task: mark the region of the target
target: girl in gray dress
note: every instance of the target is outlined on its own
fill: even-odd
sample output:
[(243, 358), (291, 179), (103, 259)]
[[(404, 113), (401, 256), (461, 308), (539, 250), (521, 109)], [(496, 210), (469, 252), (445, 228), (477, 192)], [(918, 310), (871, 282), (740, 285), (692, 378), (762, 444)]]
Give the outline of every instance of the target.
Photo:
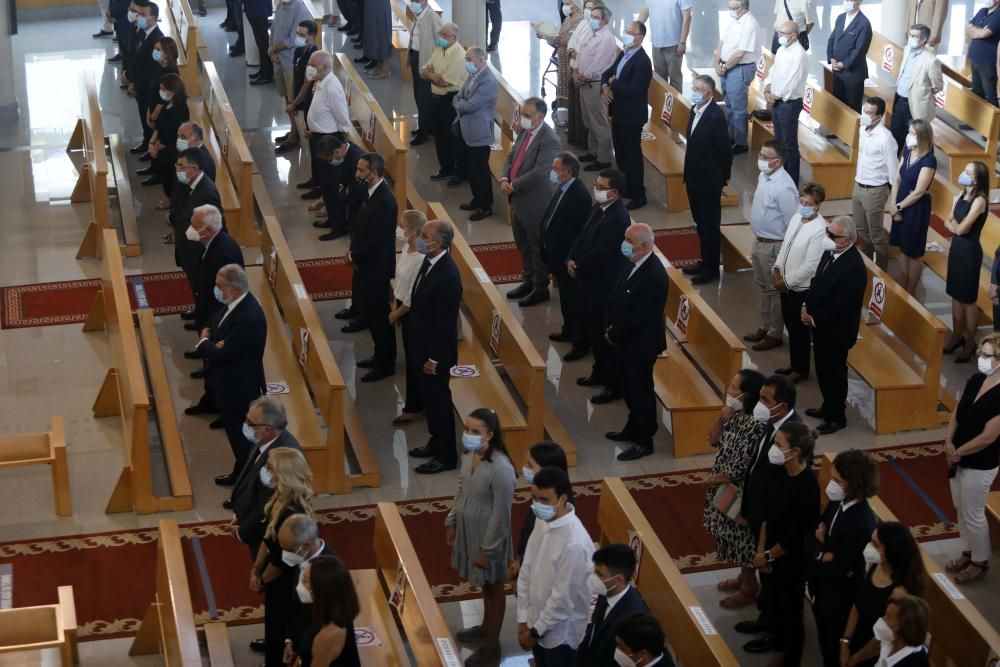
[(462, 439), (466, 452), (463, 456), (456, 495), (453, 506), (445, 521), (447, 543), (452, 547), (451, 564), (470, 585), (481, 587), (484, 606), (483, 624), (458, 632), (456, 637), (460, 642), (481, 644), (480, 648), (466, 660), (465, 666), (498, 665), (501, 657), (499, 637), (506, 607), (504, 585), (508, 578), (508, 567), (512, 561), (512, 542), (511, 511), (516, 474), (502, 438), (501, 428), (496, 413), (488, 408), (474, 410), (466, 419)]

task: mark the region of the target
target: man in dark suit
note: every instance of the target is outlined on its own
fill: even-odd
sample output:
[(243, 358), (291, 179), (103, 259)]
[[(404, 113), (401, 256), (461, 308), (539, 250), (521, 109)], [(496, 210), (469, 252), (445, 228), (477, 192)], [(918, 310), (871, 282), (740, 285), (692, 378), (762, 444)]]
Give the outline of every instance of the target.
[(652, 62), (641, 46), (646, 33), (646, 26), (641, 22), (635, 21), (628, 24), (623, 39), (625, 50), (619, 53), (613, 65), (604, 72), (601, 79), (602, 96), (608, 107), (616, 164), (626, 177), (628, 188), (623, 197), (630, 200), (626, 208), (632, 210), (642, 208), (647, 203), (644, 185), (644, 161), (641, 144), (642, 129), (648, 119), (648, 91), (652, 76)]
[(119, 46), (118, 51), (108, 62), (115, 63), (123, 61), (134, 25), (131, 19), (134, 9), (128, 0), (110, 0), (105, 19), (105, 25), (108, 19), (112, 20), (115, 38)]
[(612, 351), (605, 337), (605, 320), (608, 300), (617, 280), (622, 259), (620, 250), (625, 231), (630, 223), (630, 217), (620, 197), (626, 186), (626, 178), (618, 169), (606, 169), (600, 172), (595, 184), (594, 193), (597, 200), (580, 234), (571, 247), (567, 259), (567, 272), (576, 283), (578, 293), (585, 299), (585, 309), (587, 337), (594, 356), (594, 361), (590, 375), (576, 380), (579, 386), (604, 386), (605, 390), (590, 399), (593, 404), (603, 404), (618, 400), (622, 396)]
[(335, 551), (318, 535), (318, 526), (315, 519), (306, 514), (294, 514), (285, 520), (278, 532), (278, 539), (283, 552), (283, 560), (293, 566), (291, 583), (294, 590), (287, 613), (276, 618), (285, 621), (284, 639), (289, 641), (285, 648), (286, 664), (295, 664), (295, 658), (300, 649), (299, 641), (305, 631), (313, 622), (312, 606), (313, 598), (302, 582), (304, 572), (308, 563), (321, 556), (336, 556)]
[(416, 467), (416, 473), (432, 474), (455, 469), (458, 464), (452, 398), (449, 384), (451, 367), (457, 363), (457, 324), (462, 295), (461, 279), (457, 266), (448, 252), (455, 234), (449, 222), (433, 220), (425, 224), (416, 242), (418, 251), (426, 255), (412, 288), (409, 318), (408, 346), (406, 352), (407, 363), (415, 365), (420, 402), (426, 417), (430, 439), (427, 445), (409, 450), (409, 456), (432, 459)]
[(802, 311), (802, 323), (812, 328), (817, 379), (823, 398), (823, 404), (819, 410), (806, 410), (808, 416), (823, 419), (817, 430), (820, 434), (829, 434), (846, 427), (845, 407), (848, 388), (847, 358), (850, 350), (856, 343), (867, 278), (867, 272), (862, 255), (855, 245), (856, 229), (851, 216), (838, 216), (828, 224), (827, 235), (837, 246), (831, 251), (824, 252), (810, 285)]
[(217, 318), (212, 320), (213, 325), (202, 330), (196, 349), (206, 361), (206, 387), (214, 404), (218, 411), (235, 459), (231, 472), (215, 477), (215, 483), (221, 486), (234, 486), (239, 472), (245, 467), (251, 448), (242, 428), (250, 403), (265, 393), (263, 357), (267, 336), (266, 318), (258, 301), (249, 291), (249, 283), (246, 273), (239, 265), (231, 264), (222, 268), (217, 274), (214, 291), (217, 299), (226, 307), (217, 311)]
[(198, 288), (198, 268), (204, 249), (198, 238), (194, 238), (188, 231), (194, 210), (202, 205), (212, 205), (221, 211), (221, 199), (216, 185), (204, 172), (201, 152), (197, 149), (188, 148), (177, 159), (176, 172), (179, 183), (174, 189), (171, 196), (171, 205), (168, 217), (173, 230), (175, 249), (175, 263), (184, 271), (192, 291), (196, 295)]
[(827, 43), (827, 60), (833, 72), (832, 81), (832, 92), (835, 97), (856, 111), (860, 113), (864, 97), (864, 82), (868, 75), (868, 67), (866, 58), (873, 36), (870, 20), (860, 10), (861, 0), (853, 0), (851, 10), (840, 14), (836, 19)]
[(334, 240), (348, 234), (353, 215), (366, 194), (366, 187), (357, 181), (356, 174), (358, 162), (365, 154), (364, 150), (346, 140), (334, 135), (328, 135), (320, 138), (317, 147), (318, 156), (320, 160), (331, 165), (330, 169), (324, 170), (320, 185), (327, 215), (327, 220), (314, 222), (313, 227), (330, 229), (318, 238), (323, 241)]
[(197, 149), (202, 155), (202, 164), (204, 171), (213, 182), (217, 182), (217, 177), (216, 166), (210, 152), (204, 142), (204, 130), (200, 125), (191, 121), (182, 124), (178, 129), (178, 136), (176, 146), (178, 155), (189, 148)]
[(541, 224), (541, 254), (550, 271), (555, 277), (559, 292), (560, 307), (563, 323), (560, 331), (549, 335), (549, 339), (556, 342), (572, 342), (572, 349), (563, 356), (563, 361), (573, 361), (585, 357), (589, 348), (587, 340), (582, 298), (575, 281), (568, 274), (566, 262), (570, 249), (582, 230), (583, 224), (589, 216), (592, 202), (589, 190), (579, 178), (580, 162), (572, 152), (561, 152), (554, 158), (550, 178), (557, 188), (543, 216)]
[(196, 237), (204, 249), (199, 262), (195, 287), (195, 308), (189, 322), (184, 326), (189, 330), (199, 331), (208, 325), (210, 317), (220, 306), (214, 295), (215, 278), (222, 267), (232, 263), (244, 267), (244, 259), (240, 246), (223, 228), (223, 214), (215, 205), (207, 204), (195, 208), (192, 215), (188, 235), (192, 238)]
[(357, 362), (358, 367), (371, 370), (361, 378), (361, 382), (373, 382), (393, 375), (396, 359), (395, 331), (388, 319), (390, 308), (390, 283), (395, 271), (396, 228), (398, 212), (393, 190), (384, 179), (385, 163), (383, 158), (375, 153), (367, 153), (357, 163), (356, 176), (366, 187), (365, 197), (351, 231), (351, 240), (347, 259), (355, 269), (358, 290), (353, 299), (360, 302), (361, 308), (367, 317), (374, 347), (372, 356)]
[(138, 29), (133, 42), (134, 54), (129, 76), (128, 90), (136, 98), (140, 121), (144, 135), (142, 144), (130, 150), (134, 153), (145, 152), (153, 132), (146, 122), (146, 115), (151, 103), (154, 104), (158, 101), (148, 99), (147, 93), (154, 78), (161, 76), (161, 69), (158, 63), (152, 59), (153, 46), (163, 35), (157, 24), (159, 9), (158, 5), (147, 0), (144, 3), (137, 3), (139, 11), (136, 25)]
[(615, 627), (614, 633), (618, 651), (630, 660), (637, 666), (647, 667), (655, 665), (659, 667), (675, 667), (675, 662), (666, 647), (666, 637), (658, 620), (647, 612), (629, 615), (621, 618)]
[(617, 459), (623, 461), (634, 460), (653, 453), (653, 436), (657, 429), (657, 402), (654, 390), (653, 367), (657, 357), (666, 347), (664, 312), (669, 280), (662, 262), (654, 253), (654, 232), (647, 224), (635, 223), (626, 230), (621, 252), (626, 258), (608, 302), (605, 337), (614, 354), (616, 368), (629, 414), (625, 427), (605, 434), (608, 439), (619, 442), (632, 442), (633, 446), (618, 455)]
[(692, 276), (691, 281), (695, 286), (718, 280), (721, 248), (721, 201), (722, 191), (731, 176), (732, 150), (729, 141), (729, 130), (724, 113), (714, 100), (715, 84), (713, 77), (703, 75), (695, 78), (693, 85), (692, 111), (688, 125), (684, 165), (684, 181), (701, 248), (701, 260), (697, 265), (683, 269), (684, 273)]
[(611, 544), (593, 552), (594, 571), (588, 579), (588, 586), (597, 599), (591, 618), (577, 652), (577, 667), (602, 667), (615, 664), (614, 656), (616, 647), (615, 628), (620, 619), (636, 613), (649, 613), (648, 608), (638, 591), (630, 585), (635, 572), (636, 558), (633, 549), (625, 544)]

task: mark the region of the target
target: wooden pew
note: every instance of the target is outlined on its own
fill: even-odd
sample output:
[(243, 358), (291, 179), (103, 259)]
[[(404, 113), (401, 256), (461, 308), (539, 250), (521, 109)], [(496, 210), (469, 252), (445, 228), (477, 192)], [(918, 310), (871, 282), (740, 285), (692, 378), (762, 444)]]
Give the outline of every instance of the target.
[(377, 153), (385, 159), (388, 179), (391, 183), (399, 212), (407, 209), (407, 145), (400, 137), (374, 97), (363, 78), (354, 67), (349, 55), (342, 53), (335, 53), (333, 59), (333, 72), (339, 79), (345, 91), (352, 120), (356, 125), (355, 131), (351, 133), (351, 141), (358, 144), (362, 149)]
[(858, 341), (849, 353), (848, 363), (875, 392), (875, 431), (879, 435), (918, 428), (936, 428), (950, 419), (950, 409), (938, 410), (938, 401), (954, 405), (954, 399), (944, 395), (941, 385), (941, 365), (946, 327), (920, 303), (910, 295), (884, 271), (865, 257), (868, 274), (864, 305), (868, 305), (873, 289), (873, 276), (884, 280), (886, 295), (880, 322), (869, 324), (862, 322)]
[[(203, 64), (204, 116), (205, 122), (201, 122), (206, 134), (206, 140), (216, 161), (217, 179), (220, 184), (220, 192), (228, 231), (241, 246), (259, 246), (253, 195), (253, 176), (258, 171), (213, 62), (206, 60)], [(236, 196), (236, 200), (229, 200), (227, 193), (231, 187)], [(210, 131), (215, 134), (214, 141), (209, 140)], [(217, 144), (219, 153), (214, 153)]]
[(202, 96), (198, 62), (199, 58), (198, 51), (199, 34), (198, 20), (192, 11), (189, 3), (185, 0), (160, 0), (159, 24), (164, 36), (173, 38), (178, 48), (178, 72), (185, 85), (188, 97)]
[(397, 580), (402, 580), (403, 597), (401, 609), (397, 609), (397, 614), (408, 644), (418, 666), (423, 667), (437, 666), (452, 667), (458, 664), (459, 652), (438, 606), (397, 507), (394, 503), (381, 502), (377, 506), (373, 542), (378, 574), (385, 590), (391, 595), (397, 587)]
[[(678, 269), (671, 266), (657, 251), (657, 258), (667, 266), (669, 286), (664, 312), (668, 333), (668, 350), (656, 360), (654, 367), (654, 388), (660, 402), (670, 413), (675, 458), (715, 451), (707, 442), (707, 435), (723, 405), (722, 397), (733, 375), (743, 367), (745, 347), (691, 285)], [(688, 314), (686, 326), (677, 327), (682, 297)]]
[[(644, 158), (664, 177), (667, 210), (672, 212), (688, 210), (690, 206), (683, 178), (684, 158), (686, 146), (686, 133), (691, 113), (690, 101), (658, 75), (654, 73), (648, 92), (648, 101), (652, 109), (648, 129), (655, 136), (655, 140), (642, 142)], [(738, 202), (738, 196), (733, 186), (727, 185), (722, 194), (723, 206), (735, 206)]]
[(0, 468), (42, 464), (49, 465), (51, 469), (55, 513), (59, 516), (72, 516), (72, 505), (63, 417), (53, 416), (51, 430), (45, 432), (0, 436)]
[[(266, 378), (288, 382), (290, 393), (278, 395), (289, 415), (289, 427), (301, 444), (314, 476), (314, 488), (317, 493), (348, 493), (356, 486), (380, 486), (380, 473), (376, 456), (366, 435), (359, 415), (334, 358), (321, 323), (276, 218), (268, 214), (263, 216), (261, 246), (264, 267), (248, 269), (253, 292), (261, 302), (268, 320), (268, 343), (265, 358)], [(347, 444), (350, 448), (359, 473), (350, 474), (345, 456)]]
[[(457, 378), (452, 381), (453, 403), (460, 417), (465, 417), (473, 410), (485, 406), (494, 409), (500, 418), (506, 442), (516, 469), (524, 465), (530, 446), (545, 438), (546, 433), (561, 445), (571, 466), (576, 465), (576, 447), (553, 408), (545, 399), (545, 363), (508, 305), (456, 227), (451, 253), (462, 275), (464, 313), (461, 317), (464, 337), (459, 341), (459, 364), (474, 364), (481, 374), (479, 378)], [(441, 204), (433, 203), (427, 207), (427, 219), (452, 221)]]
[[(513, 88), (493, 65), (489, 65), (495, 75), (498, 85), (498, 96), (494, 112), (494, 121), (499, 140), (491, 149), (489, 160), (490, 170), (495, 180), (499, 182), (502, 175), (504, 165), (520, 129), (520, 111), (524, 101), (521, 95)], [(507, 197), (502, 197), (506, 211), (506, 218), (508, 225), (512, 224), (512, 211)]]
[[(986, 619), (931, 556), (921, 547), (924, 565), (928, 575), (926, 590), (923, 597), (930, 607), (930, 664), (952, 667), (961, 667), (967, 665), (991, 665), (1000, 651), (1000, 637), (993, 622)], [(885, 522), (898, 520), (881, 499), (876, 496), (868, 500), (878, 520)], [(831, 477), (834, 454), (829, 453), (822, 455), (820, 483), (823, 489)], [(821, 502), (826, 503), (825, 494), (821, 493)]]
[(646, 602), (653, 616), (658, 619), (666, 635), (669, 647), (681, 665), (712, 666), (735, 666), (740, 664), (721, 636), (708, 619), (698, 599), (675, 564), (673, 557), (666, 549), (621, 479), (605, 477), (602, 484), (597, 517), (600, 533), (599, 542), (602, 547), (614, 543), (632, 544), (635, 539), (641, 544), (641, 555), (638, 561), (634, 583)]
[[(120, 416), (122, 424), (123, 467), (106, 509), (108, 513), (134, 511), (139, 514), (187, 510), (192, 508), (192, 492), (153, 313), (149, 308), (138, 311), (140, 335), (136, 334), (123, 265), (114, 230), (103, 230), (101, 285), (83, 328), (85, 332), (104, 331), (110, 347), (111, 364), (93, 406), (93, 417)], [(151, 430), (150, 420), (155, 420), (169, 478), (170, 496), (157, 496), (153, 487)]]
[(73, 586), (59, 586), (58, 591), (58, 601), (54, 604), (26, 607), (0, 609), (0, 654), (19, 654), (20, 664), (53, 664), (52, 660), (42, 660), (42, 651), (49, 649), (59, 649), (59, 665), (66, 667), (79, 664), (77, 645), (77, 623)]
[(755, 236), (750, 224), (740, 224), (738, 225), (722, 225), (721, 229), (722, 239), (722, 260), (724, 269), (726, 273), (752, 268), (751, 254)]
[(955, 55), (951, 56), (940, 53), (937, 57), (941, 64), (942, 72), (945, 76), (950, 78), (962, 87), (971, 89), (972, 85), (971, 63), (966, 55)]
[[(154, 597), (147, 610), (129, 651), (130, 656), (160, 654), (168, 666), (199, 667), (203, 664), (179, 527), (175, 519), (161, 519), (158, 526), (157, 552)], [(221, 622), (204, 623), (204, 631), (208, 645), (209, 663), (212, 667), (222, 667), (233, 664), (226, 626)]]
[[(853, 193), (858, 151), (860, 126), (858, 113), (838, 100), (829, 92), (811, 82), (807, 82), (803, 109), (800, 119), (798, 138), (801, 160), (811, 166), (811, 180), (823, 184), (827, 191), (827, 199), (850, 198)], [(750, 89), (755, 92), (751, 97), (751, 104), (758, 109), (764, 108), (763, 81), (773, 62), (773, 56), (767, 49), (763, 49), (757, 67), (757, 75)], [(751, 122), (750, 143), (751, 151), (759, 151), (765, 141), (775, 138), (773, 122), (753, 118)], [(820, 127), (833, 134), (846, 146), (846, 153), (818, 132)]]

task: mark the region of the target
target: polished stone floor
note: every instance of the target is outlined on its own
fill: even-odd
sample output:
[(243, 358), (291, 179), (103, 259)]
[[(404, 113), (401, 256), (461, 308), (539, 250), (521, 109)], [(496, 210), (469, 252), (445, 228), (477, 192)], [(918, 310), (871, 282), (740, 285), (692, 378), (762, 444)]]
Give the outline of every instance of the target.
[[(79, 111), (79, 76), (88, 70), (98, 79), (106, 133), (118, 132), (132, 142), (140, 133), (135, 103), (118, 89), (115, 69), (104, 62), (113, 51), (110, 42), (90, 39), (97, 27), (96, 10), (91, 17), (35, 20), (27, 13), (14, 40), (15, 73), (22, 114), (18, 123), (0, 126), (0, 195), (6, 209), (0, 219), (0, 284), (6, 285), (97, 277), (99, 264), (74, 258), (86, 219), (86, 207), (68, 202), (76, 175), (64, 149)], [(45, 430), (53, 413), (66, 417), (75, 516), (59, 520), (53, 516), (47, 470), (28, 468), (0, 470), (0, 540), (25, 539), (154, 525), (159, 516), (107, 515), (102, 510), (121, 465), (119, 424), (113, 419), (93, 420), (89, 409), (109, 360), (105, 342), (72, 325), (0, 331), (0, 430), (7, 432)], [(273, 87), (249, 87), (243, 60), (225, 57), (228, 36), (216, 27), (225, 10), (213, 6), (202, 25), (235, 112), (263, 176), (294, 255), (300, 259), (343, 255), (346, 242), (320, 242), (293, 184), (304, 179), (308, 164), (303, 154), (273, 155), (272, 138), (288, 128)], [(624, 404), (594, 407), (573, 380), (589, 371), (589, 362), (562, 363), (563, 347), (546, 339), (560, 321), (556, 300), (539, 307), (514, 310), (547, 363), (546, 391), (579, 447), (579, 464), (572, 474), (576, 481), (710, 466), (710, 456), (674, 459), (667, 428), (657, 434), (655, 455), (630, 464), (615, 461), (616, 448), (600, 435), (624, 423)], [(456, 479), (454, 473), (428, 478), (414, 475), (405, 451), (426, 438), (422, 422), (401, 430), (390, 426), (402, 389), (403, 376), (373, 385), (356, 383), (355, 360), (371, 354), (368, 334), (343, 335), (333, 315), (344, 303), (326, 302), (316, 304), (335, 356), (354, 395), (382, 470), (382, 487), (317, 499), (321, 508), (452, 494)], [(521, 94), (537, 94), (551, 49), (534, 38), (530, 22), (554, 19), (554, 2), (504, 0), (505, 22), (500, 48), (490, 59)], [(194, 510), (176, 515), (179, 521), (222, 519), (224, 492), (211, 479), (229, 465), (228, 447), (220, 433), (209, 430), (204, 419), (179, 417), (195, 494)], [(424, 177), (437, 167), (432, 145), (409, 152), (409, 169), (424, 199), (443, 202), (470, 243), (512, 240), (510, 231), (500, 215), (479, 223), (466, 222), (456, 207), (468, 194), (432, 183)], [(939, 439), (941, 430), (876, 436), (862, 415), (871, 413), (872, 397), (863, 382), (852, 374), (848, 429), (819, 441), (820, 452), (921, 442)], [(129, 273), (175, 270), (172, 247), (162, 245), (162, 213), (153, 210), (161, 191), (134, 186), (144, 253), (125, 262)], [(750, 273), (732, 274), (700, 291), (738, 335), (756, 328), (755, 288)], [(176, 405), (181, 408), (197, 398), (201, 386), (186, 376), (195, 367), (181, 355), (193, 342), (174, 317), (157, 320)], [(703, 66), (709, 62), (725, 12), (719, 3), (699, 2), (692, 33), (689, 66)], [(392, 77), (369, 84), (388, 116), (401, 123), (411, 123), (415, 110), (409, 85), (400, 83), (394, 61)], [(653, 203), (633, 216), (658, 228), (690, 226), (690, 215), (665, 213), (662, 179), (647, 167), (647, 183)], [(734, 163), (733, 184), (741, 194), (740, 206), (724, 210), (725, 222), (746, 221), (757, 172), (752, 158), (744, 155)], [(690, 577), (709, 614), (736, 648), (738, 639), (729, 635), (733, 618), (716, 607), (714, 585), (724, 572)], [(121, 641), (88, 643), (83, 650), (84, 664), (145, 664), (125, 657)], [(938, 277), (924, 276), (922, 301), (948, 325), (951, 306)], [(954, 1), (944, 48), (951, 54), (961, 50), (962, 27), (972, 5)], [(443, 606), (453, 628), (474, 623), (481, 612), (476, 602)], [(747, 364), (767, 372), (785, 364), (785, 348), (747, 355)], [(945, 361), (944, 384), (956, 392), (974, 368)], [(822, 45), (840, 4), (821, 4), (814, 43)], [(234, 629), (238, 664), (252, 664), (243, 641), (261, 630), (256, 627)], [(800, 386), (800, 407), (818, 405), (818, 388), (813, 380)], [(611, 2), (617, 21), (641, 9), (641, 0)], [(995, 590), (973, 598), (987, 610), (1000, 610)], [(771, 26), (770, 3), (756, 2), (753, 10), (764, 26)], [(824, 215), (848, 211), (849, 201), (826, 203)], [(947, 541), (934, 546), (934, 556), (943, 559), (956, 547)], [(325, 39), (337, 49), (342, 45), (341, 34), (327, 28)], [(877, 29), (880, 2), (864, 3)], [(511, 632), (504, 649), (518, 654)], [(247, 262), (260, 260), (248, 251)], [(524, 664), (513, 657), (504, 664)]]

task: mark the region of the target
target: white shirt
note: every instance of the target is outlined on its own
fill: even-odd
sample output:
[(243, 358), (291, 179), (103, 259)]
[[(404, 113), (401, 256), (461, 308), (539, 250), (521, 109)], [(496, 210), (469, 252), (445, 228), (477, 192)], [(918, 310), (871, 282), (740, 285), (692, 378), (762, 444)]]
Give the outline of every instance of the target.
[(330, 73), (315, 85), (313, 100), (309, 108), (307, 116), (307, 123), (310, 130), (317, 133), (328, 134), (339, 132), (348, 132), (352, 127), (349, 114), (345, 92), (338, 78), (334, 74)]
[(757, 188), (753, 196), (750, 221), (755, 236), (779, 241), (784, 238), (789, 222), (797, 212), (799, 204), (798, 190), (792, 178), (782, 166), (771, 174), (764, 172), (759, 174)]
[(202, 170), (198, 175), (193, 181), (189, 183), (189, 189), (193, 191), (197, 186), (200, 182), (204, 176), (204, 172)]
[(738, 64), (752, 64), (756, 62), (759, 41), (758, 34), (760, 26), (753, 14), (747, 11), (743, 16), (730, 22), (726, 29), (722, 39), (720, 51), (720, 59), (725, 62), (736, 50), (745, 52)]
[(803, 224), (801, 216), (797, 213), (790, 221), (775, 264), (789, 289), (799, 292), (807, 289), (816, 271), (823, 252), (822, 241), (826, 236), (826, 220), (819, 214), (812, 220)]
[(798, 41), (786, 46), (780, 47), (774, 57), (774, 61), (763, 83), (765, 91), (770, 85), (770, 91), (773, 96), (782, 100), (789, 101), (803, 98), (809, 72), (809, 61), (808, 54)]
[(704, 112), (712, 101), (710, 100), (709, 102), (700, 107), (696, 106), (692, 106), (692, 111), (694, 115), (691, 128), (691, 133), (693, 133)]
[(856, 504), (857, 504), (858, 500), (853, 498), (851, 501), (843, 502), (841, 504), (837, 511), (834, 515), (832, 519), (827, 533), (828, 535), (832, 534), (835, 523), (840, 514), (844, 512)]
[[(794, 21), (798, 26), (800, 33), (806, 30), (807, 25), (817, 23), (815, 8), (810, 0), (775, 0), (775, 8), (776, 18), (774, 26), (776, 32), (782, 24), (790, 20)], [(788, 11), (784, 8), (787, 1)], [(792, 13), (789, 20), (788, 12)]]
[(860, 13), (860, 9), (855, 12), (848, 12), (845, 14), (844, 31), (846, 31), (850, 23), (852, 22), (856, 15)]
[(890, 131), (880, 122), (871, 132), (865, 129), (861, 130), (859, 138), (859, 153), (855, 181), (863, 185), (877, 186), (891, 183), (894, 176), (898, 170), (897, 145)]
[(606, 614), (610, 612), (613, 608), (623, 597), (628, 591), (632, 587), (628, 583), (621, 592), (607, 598), (607, 609)]
[(571, 504), (567, 514), (550, 522), (538, 521), (528, 541), (517, 584), (517, 621), (535, 629), (540, 636), (539, 643), (543, 648), (555, 648), (565, 643), (575, 650), (582, 641), (588, 621), (591, 595), (585, 581), (593, 570), (592, 557), (594, 550), (592, 541)]
[(394, 290), (394, 297), (404, 305), (409, 307), (412, 293), (412, 287), (423, 260), (423, 256), (415, 250), (411, 252), (405, 245), (396, 267)]
[[(589, 18), (584, 18), (577, 26), (570, 37), (567, 47), (567, 50), (578, 54), (580, 50), (593, 36), (594, 32), (589, 25)], [(570, 68), (576, 68), (576, 57), (570, 59)]]
[(319, 539), (318, 547), (315, 552), (298, 565), (299, 574), (297, 583), (301, 584), (304, 571), (304, 566), (312, 560), (319, 556), (323, 552), (325, 545), (325, 540)]
[(380, 177), (377, 182), (373, 186), (368, 189), (368, 195), (369, 199), (373, 195), (375, 191), (382, 183), (384, 179)]
[(693, 0), (647, 0), (648, 16), (648, 27), (651, 31), (652, 46), (656, 48), (672, 47), (679, 45), (684, 16), (683, 13), (692, 10), (694, 4)]
[(411, 33), (410, 42), (409, 42), (411, 50), (419, 51), (419, 42), (421, 35), (421, 28), (419, 19), (423, 12), (428, 10), (426, 6), (422, 6), (423, 8), (420, 13), (415, 13), (417, 20), (414, 21), (414, 25)]
[(919, 652), (925, 652), (926, 648), (922, 645), (916, 646), (906, 646), (895, 653), (890, 655), (893, 646), (891, 642), (881, 644), (879, 661), (877, 662), (876, 667), (892, 667), (910, 655)]

